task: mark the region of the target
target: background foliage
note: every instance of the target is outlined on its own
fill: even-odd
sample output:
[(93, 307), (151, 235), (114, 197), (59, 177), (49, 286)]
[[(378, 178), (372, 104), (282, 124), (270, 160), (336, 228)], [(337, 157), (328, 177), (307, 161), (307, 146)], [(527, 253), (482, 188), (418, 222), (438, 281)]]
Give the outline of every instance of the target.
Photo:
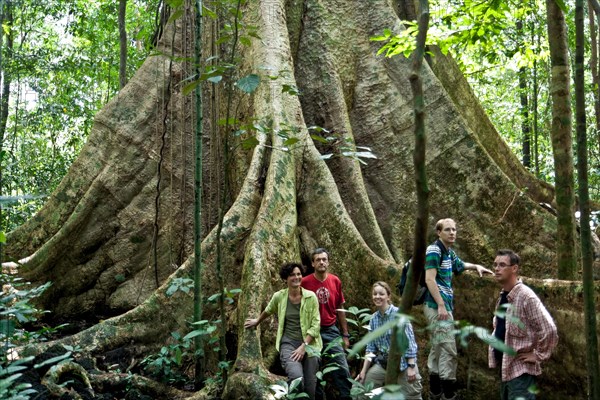
[[(5, 129), (0, 137), (1, 204), (0, 231), (9, 231), (31, 217), (61, 180), (82, 147), (91, 128), (94, 114), (112, 97), (118, 94), (119, 85), (118, 2), (105, 0), (51, 0), (40, 2), (22, 0), (0, 1), (2, 9), (2, 43), (0, 65), (3, 82), (10, 82), (8, 116)], [(532, 136), (532, 158), (530, 170), (541, 179), (553, 183), (554, 173), (549, 135), (551, 120), (548, 91), (549, 73), (549, 56), (543, 0), (518, 1), (510, 0), (477, 1), (473, 0), (439, 0), (431, 2), (431, 23), (429, 40), (453, 54), (497, 129), (518, 157), (522, 158), (523, 141), (523, 116), (519, 95), (524, 91), (528, 101), (529, 124)], [(151, 52), (161, 1), (128, 0), (127, 5), (128, 62), (127, 73), (130, 77)], [(596, 130), (592, 78), (588, 67), (586, 71), (589, 139), (590, 189), (592, 199), (600, 200), (600, 140)], [(417, 27), (409, 22), (404, 47), (400, 46), (397, 51), (409, 53)], [(574, 32), (573, 1), (567, 1), (569, 32)], [(526, 89), (519, 87), (519, 73), (523, 73)], [(574, 35), (570, 35), (572, 42), (570, 46), (574, 49)]]
[[(8, 113), (5, 130), (0, 138), (3, 151), (0, 165), (2, 172), (1, 188), (3, 212), (0, 229), (9, 231), (32, 216), (58, 184), (79, 152), (89, 133), (95, 113), (112, 97), (118, 94), (119, 82), (118, 2), (105, 0), (47, 1), (12, 0), (2, 2), (2, 28), (3, 38), (0, 63), (3, 82), (10, 82)], [(151, 51), (152, 39), (157, 23), (156, 18), (159, 1), (129, 0), (127, 6), (128, 61), (127, 74), (131, 76)]]

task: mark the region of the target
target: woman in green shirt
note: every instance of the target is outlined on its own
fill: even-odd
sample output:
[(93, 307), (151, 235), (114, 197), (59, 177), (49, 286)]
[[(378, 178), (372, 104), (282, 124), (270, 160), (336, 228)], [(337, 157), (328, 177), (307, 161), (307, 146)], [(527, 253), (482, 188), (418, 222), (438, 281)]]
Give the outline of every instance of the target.
[(280, 354), (280, 359), (290, 382), (298, 378), (302, 378), (301, 390), (308, 394), (310, 399), (314, 399), (316, 386), (316, 373), (319, 367), (319, 357), (322, 346), (320, 330), (319, 304), (315, 294), (301, 287), (302, 275), (304, 268), (301, 264), (287, 263), (280, 268), (280, 276), (288, 287), (275, 293), (264, 310), (257, 319), (247, 319), (244, 324), (245, 328), (254, 328), (270, 315), (277, 313), (279, 323), (277, 332), (276, 347)]

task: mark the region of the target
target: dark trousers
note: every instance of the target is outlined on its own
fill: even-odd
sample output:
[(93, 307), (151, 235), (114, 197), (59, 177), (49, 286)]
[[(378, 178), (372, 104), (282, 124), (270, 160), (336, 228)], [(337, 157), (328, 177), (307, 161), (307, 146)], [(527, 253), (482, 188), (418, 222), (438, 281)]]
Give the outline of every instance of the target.
[[(331, 387), (327, 389), (327, 400), (333, 400), (337, 399), (344, 400), (351, 400), (350, 392), (352, 385), (350, 378), (349, 368), (346, 358), (346, 354), (343, 347), (343, 339), (337, 327), (334, 325), (327, 327), (321, 327), (320, 333), (323, 343), (323, 348), (321, 360), (322, 364), (324, 370), (332, 366), (337, 366), (338, 368), (327, 372), (324, 376), (325, 381), (329, 383)], [(323, 399), (324, 395), (323, 390), (321, 385), (317, 385), (316, 399)]]
[(535, 376), (528, 374), (524, 374), (507, 382), (501, 382), (500, 390), (500, 394), (501, 400), (511, 400), (520, 399), (531, 400), (535, 400), (535, 394), (529, 391), (529, 388), (535, 388)]

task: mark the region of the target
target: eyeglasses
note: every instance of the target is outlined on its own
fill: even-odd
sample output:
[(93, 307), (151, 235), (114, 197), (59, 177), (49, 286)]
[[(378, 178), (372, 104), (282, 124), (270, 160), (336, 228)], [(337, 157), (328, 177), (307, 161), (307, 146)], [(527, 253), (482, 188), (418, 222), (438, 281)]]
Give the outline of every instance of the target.
[(508, 267), (513, 265), (514, 264), (510, 264), (502, 263), (504, 262), (498, 263), (494, 262), (493, 265), (494, 268), (498, 268), (496, 267), (503, 268)]

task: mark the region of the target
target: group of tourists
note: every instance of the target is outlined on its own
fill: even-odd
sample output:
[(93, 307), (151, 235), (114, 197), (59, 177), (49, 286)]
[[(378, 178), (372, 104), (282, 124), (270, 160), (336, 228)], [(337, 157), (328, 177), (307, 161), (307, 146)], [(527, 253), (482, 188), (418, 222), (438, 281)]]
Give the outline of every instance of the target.
[[(489, 347), (489, 366), (496, 369), (501, 380), (500, 395), (501, 400), (518, 399), (535, 399), (534, 389), (535, 377), (541, 374), (540, 363), (549, 358), (558, 341), (557, 330), (552, 318), (536, 294), (519, 279), (520, 258), (513, 250), (499, 250), (495, 258), (492, 271), (480, 265), (462, 261), (451, 248), (456, 239), (456, 223), (451, 219), (441, 219), (436, 225), (437, 240), (426, 249), (425, 282), (428, 290), (423, 309), (430, 328), (430, 350), (427, 362), (429, 381), (429, 399), (457, 399), (456, 386), (457, 352), (453, 314), (454, 306), (452, 277), (466, 269), (476, 270), (479, 276), (492, 273), (502, 289), (496, 307), (498, 311), (493, 318), (493, 335), (515, 351), (515, 356)], [(340, 279), (329, 271), (329, 253), (323, 247), (313, 250), (311, 261), (314, 273), (304, 276), (304, 266), (298, 263), (287, 263), (280, 268), (280, 276), (287, 287), (275, 293), (265, 309), (258, 318), (245, 320), (245, 328), (254, 328), (272, 314), (277, 314), (278, 324), (276, 347), (289, 381), (301, 378), (300, 389), (311, 399), (324, 399), (323, 391), (316, 378), (320, 366), (327, 369), (335, 399), (351, 399), (352, 381), (344, 349), (350, 347), (348, 326), (343, 306), (345, 302)], [(363, 384), (370, 383), (376, 388), (384, 385), (388, 354), (391, 344), (391, 329), (368, 343), (362, 367), (354, 379)], [(422, 380), (417, 363), (417, 344), (411, 323), (406, 321), (403, 326), (408, 345), (401, 356), (398, 382), (405, 399), (422, 399)], [(391, 303), (392, 292), (387, 282), (377, 281), (372, 286), (372, 300), (376, 309), (369, 323), (369, 331), (375, 331), (396, 317), (398, 308)]]

